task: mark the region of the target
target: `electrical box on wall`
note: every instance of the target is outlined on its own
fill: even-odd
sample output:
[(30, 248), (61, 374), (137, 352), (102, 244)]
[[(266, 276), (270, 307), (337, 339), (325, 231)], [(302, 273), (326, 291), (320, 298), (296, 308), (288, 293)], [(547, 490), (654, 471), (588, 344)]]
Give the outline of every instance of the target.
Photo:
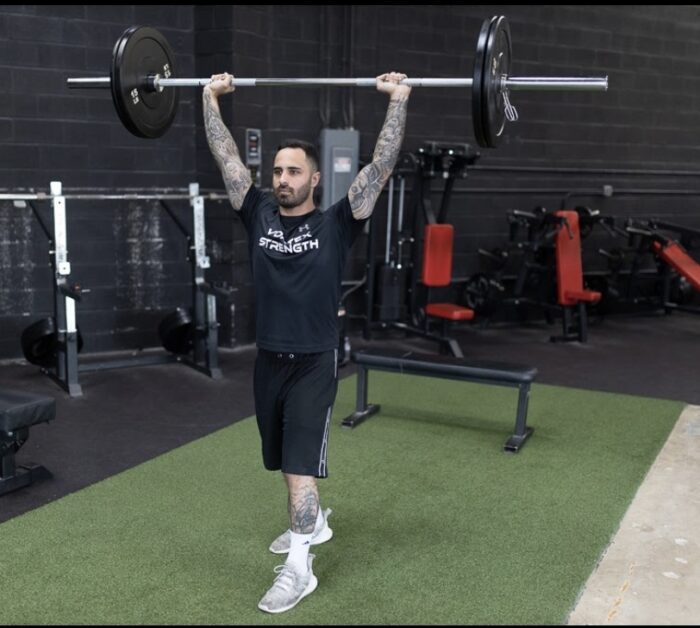
[(261, 145), (261, 129), (246, 128), (245, 155), (246, 165), (249, 169), (254, 183), (258, 188), (261, 184), (261, 156), (262, 152)]
[(322, 129), (319, 141), (321, 152), (321, 176), (322, 194), (321, 209), (326, 209), (346, 195), (358, 171), (359, 151), (359, 131), (352, 129)]

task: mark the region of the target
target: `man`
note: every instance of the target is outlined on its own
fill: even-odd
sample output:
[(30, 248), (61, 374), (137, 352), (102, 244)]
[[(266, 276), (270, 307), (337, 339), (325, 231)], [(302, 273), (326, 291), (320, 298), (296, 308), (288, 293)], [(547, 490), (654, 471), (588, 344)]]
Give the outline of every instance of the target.
[(403, 139), (410, 86), (398, 84), (406, 75), (391, 72), (377, 77), (377, 89), (389, 95), (389, 107), (370, 164), (363, 168), (354, 181), (348, 195), (322, 213), (314, 206), (313, 193), (320, 180), (318, 155), (312, 145), (298, 140), (282, 143), (273, 162), (273, 200), (255, 187), (232, 137), (222, 120), (217, 98), (235, 90), (230, 73), (213, 75), (203, 91), (203, 112), (208, 144), (220, 169), (232, 207), (239, 212), (249, 236), (249, 250), (256, 296), (256, 341), (258, 348), (254, 377), (254, 393), (264, 466), (269, 470), (281, 470), (287, 484), (290, 527), (269, 546), (273, 553), (289, 553), (285, 563), (277, 568), (278, 576), (257, 607), (272, 614), (289, 610), (318, 586), (311, 566), (315, 556), (309, 553), (310, 545), (326, 542), (333, 534), (326, 521), (331, 509), (321, 510), (316, 478), (327, 478), (327, 450), (330, 415), (337, 391), (338, 341), (337, 317), (343, 269), (348, 251), (373, 210), (380, 193), (395, 165)]

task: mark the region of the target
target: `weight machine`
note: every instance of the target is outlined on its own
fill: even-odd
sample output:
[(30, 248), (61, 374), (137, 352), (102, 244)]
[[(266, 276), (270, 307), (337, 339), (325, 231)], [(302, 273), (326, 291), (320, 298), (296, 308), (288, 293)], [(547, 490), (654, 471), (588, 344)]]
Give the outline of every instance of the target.
[[(628, 220), (625, 229), (629, 234), (639, 236), (638, 251), (652, 254), (655, 258), (661, 290), (657, 292), (657, 303), (667, 313), (676, 310), (699, 314), (700, 308), (692, 304), (700, 289), (700, 263), (693, 258), (689, 252), (700, 245), (700, 231), (673, 223), (652, 219), (645, 221), (636, 221)], [(669, 233), (676, 236), (672, 238)]]
[(467, 306), (475, 310), (477, 316), (488, 322), (506, 308), (513, 307), (520, 321), (527, 317), (527, 307), (534, 307), (539, 311), (543, 311), (548, 322), (553, 323), (553, 313), (556, 309), (555, 280), (556, 267), (554, 242), (561, 220), (541, 205), (529, 211), (515, 209), (506, 211), (508, 226), (508, 240), (504, 245), (490, 249), (477, 249), (484, 268), (469, 277), (464, 284), (461, 301)]
[(555, 314), (561, 314), (563, 334), (550, 337), (551, 341), (587, 340), (587, 305), (598, 303), (603, 295), (584, 284), (582, 261), (581, 240), (589, 235), (595, 224), (602, 224), (611, 231), (607, 219), (600, 216), (598, 212), (582, 205), (573, 209), (550, 212), (540, 206), (529, 212), (518, 210), (508, 210), (509, 238), (506, 246), (489, 250), (479, 249), (480, 256), (492, 267), (490, 272), (480, 272), (472, 275), (465, 284), (462, 300), (479, 315), (488, 318), (494, 316), (499, 308), (513, 305), (522, 320), (524, 306), (534, 306), (543, 312), (548, 323), (553, 324)]
[[(383, 265), (378, 265), (374, 256), (378, 211), (370, 221), (366, 272), (367, 280), (364, 337), (369, 340), (374, 329), (397, 328), (410, 335), (419, 335), (438, 342), (442, 350), (460, 358), (464, 355), (456, 340), (449, 335), (450, 324), (455, 321), (472, 320), (474, 312), (458, 304), (449, 302), (434, 302), (431, 298), (431, 289), (451, 285), (453, 228), (445, 222), (456, 177), (465, 177), (467, 167), (474, 164), (481, 155), (468, 144), (450, 144), (428, 142), (416, 152), (403, 155), (389, 181), (386, 233)], [(441, 201), (436, 215), (432, 202), (431, 181), (439, 175), (444, 181)], [(409, 220), (405, 220), (405, 179), (410, 176), (412, 181), (409, 209)], [(394, 214), (395, 178), (399, 186), (398, 215), (394, 229)], [(431, 323), (440, 322), (441, 330), (438, 334), (431, 329)], [(423, 232), (423, 238), (416, 237)], [(405, 230), (408, 223), (410, 231)]]

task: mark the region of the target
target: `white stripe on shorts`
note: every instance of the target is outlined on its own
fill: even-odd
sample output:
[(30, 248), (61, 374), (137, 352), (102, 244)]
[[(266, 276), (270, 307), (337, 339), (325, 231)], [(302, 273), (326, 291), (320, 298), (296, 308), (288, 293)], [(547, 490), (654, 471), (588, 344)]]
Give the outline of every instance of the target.
[[(325, 478), (327, 466), (327, 453), (329, 432), (331, 415), (333, 406), (330, 405), (327, 412), (326, 422), (320, 455), (319, 470), (318, 475)], [(334, 351), (334, 378), (338, 378), (338, 350), (337, 347)]]
[(327, 412), (326, 422), (320, 456), (319, 468), (318, 475), (321, 477), (325, 477), (326, 473), (327, 463), (327, 452), (329, 431), (332, 408), (330, 405)]

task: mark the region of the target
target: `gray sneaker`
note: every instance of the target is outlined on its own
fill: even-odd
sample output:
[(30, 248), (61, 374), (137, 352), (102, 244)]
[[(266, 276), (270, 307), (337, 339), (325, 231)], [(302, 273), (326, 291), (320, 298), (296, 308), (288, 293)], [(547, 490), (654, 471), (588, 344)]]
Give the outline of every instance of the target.
[[(318, 529), (313, 532), (310, 545), (317, 545), (325, 542), (331, 539), (333, 535), (333, 531), (328, 525), (328, 518), (333, 510), (329, 508), (323, 511), (323, 525)], [(273, 541), (269, 548), (272, 553), (279, 554), (289, 553), (291, 538), (289, 529)]]
[(304, 575), (295, 570), (294, 566), (286, 563), (275, 567), (274, 571), (278, 574), (272, 586), (258, 604), (258, 608), (269, 613), (279, 613), (289, 610), (305, 597), (317, 589), (318, 581), (312, 570), (313, 554), (308, 555), (308, 570)]

